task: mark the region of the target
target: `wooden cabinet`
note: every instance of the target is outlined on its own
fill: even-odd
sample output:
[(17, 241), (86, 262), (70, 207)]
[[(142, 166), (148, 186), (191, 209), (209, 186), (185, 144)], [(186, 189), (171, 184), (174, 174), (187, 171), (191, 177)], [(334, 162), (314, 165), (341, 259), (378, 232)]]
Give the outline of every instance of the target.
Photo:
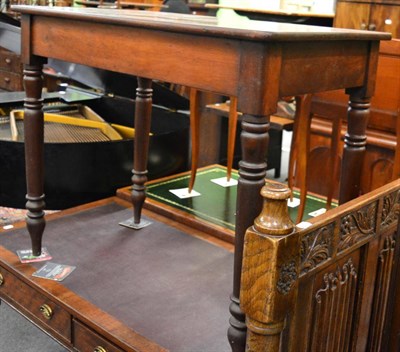
[(379, 31), (390, 32), (394, 38), (400, 38), (400, 1), (384, 0), (377, 0), (373, 1), (369, 0), (346, 0), (337, 2), (336, 13), (334, 23), (334, 27), (361, 29)]
[(3, 89), (11, 91), (19, 91), (23, 90), (23, 86), (22, 79), (23, 79), (22, 72), (22, 66), (20, 56), (10, 51), (0, 48), (0, 89)]

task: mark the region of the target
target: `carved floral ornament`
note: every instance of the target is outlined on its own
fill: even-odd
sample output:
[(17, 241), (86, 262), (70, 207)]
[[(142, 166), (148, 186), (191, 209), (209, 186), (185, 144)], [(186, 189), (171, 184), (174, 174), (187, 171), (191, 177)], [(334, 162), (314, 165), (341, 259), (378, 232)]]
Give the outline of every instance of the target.
[(290, 291), (296, 281), (298, 276), (296, 266), (296, 262), (293, 260), (281, 266), (280, 270), (279, 279), (277, 283), (277, 288), (278, 292), (284, 295), (287, 295)]
[(386, 227), (393, 223), (396, 219), (396, 218), (400, 216), (400, 190), (398, 191), (393, 193), (383, 198), (383, 204), (381, 216), (381, 226)]
[(360, 241), (374, 234), (376, 226), (376, 221), (377, 203), (375, 202), (353, 213), (349, 214), (345, 216), (341, 219), (340, 232), (340, 240), (338, 248), (339, 251), (345, 250)]
[(300, 270), (301, 274), (305, 274), (322, 263), (329, 259), (332, 255), (332, 243), (334, 228), (334, 222), (324, 227), (308, 234), (304, 236), (301, 240), (301, 249), (300, 253), (301, 263)]

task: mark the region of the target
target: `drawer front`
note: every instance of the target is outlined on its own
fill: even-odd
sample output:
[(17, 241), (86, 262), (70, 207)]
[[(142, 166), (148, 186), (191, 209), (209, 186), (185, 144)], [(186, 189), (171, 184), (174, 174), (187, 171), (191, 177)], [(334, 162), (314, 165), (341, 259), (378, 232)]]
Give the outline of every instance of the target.
[(14, 305), (18, 308), (18, 306), (22, 308), (21, 313), (25, 315), (43, 328), (51, 334), (55, 333), (65, 341), (69, 343), (71, 342), (71, 315), (55, 303), (20, 280), (15, 276), (4, 269), (5, 268), (0, 267), (0, 297)]
[(6, 71), (1, 71), (0, 69), (0, 88), (7, 90), (14, 91), (19, 91), (23, 90), (23, 82), (22, 75)]
[(7, 90), (14, 91), (22, 91), (23, 89), (23, 79), (22, 75), (6, 71), (4, 71), (0, 70), (0, 88)]
[(3, 70), (12, 72), (20, 74), (22, 73), (22, 67), (20, 57), (16, 54), (14, 53), (0, 48), (0, 70)]
[(110, 342), (105, 339), (91, 329), (86, 326), (77, 320), (73, 320), (73, 334), (74, 338), (73, 345), (76, 350), (82, 352), (123, 352), (123, 351)]

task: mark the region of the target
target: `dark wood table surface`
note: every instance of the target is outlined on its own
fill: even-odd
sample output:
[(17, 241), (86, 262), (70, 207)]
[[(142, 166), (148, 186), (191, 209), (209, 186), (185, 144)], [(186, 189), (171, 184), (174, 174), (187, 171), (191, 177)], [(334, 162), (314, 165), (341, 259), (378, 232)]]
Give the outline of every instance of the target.
[(242, 160), (240, 164), (237, 209), (235, 261), (229, 339), (236, 350), (243, 350), (246, 329), (244, 317), (239, 308), (239, 300), (243, 239), (245, 231), (260, 212), (262, 201), (259, 192), (264, 183), (266, 166), (265, 159), (268, 142), (269, 116), (277, 111), (277, 101), (282, 97), (344, 88), (350, 96), (348, 116), (348, 132), (346, 136), (341, 179), (340, 203), (359, 196), (360, 173), (366, 142), (365, 130), (369, 112), (369, 101), (374, 92), (375, 76), (380, 40), (390, 39), (390, 35), (382, 33), (249, 20), (238, 25), (234, 25), (209, 17), (138, 11), (27, 6), (14, 6), (13, 10), (21, 13), (22, 33), (22, 56), (25, 67), (25, 82), (26, 90), (25, 117), (28, 226), (35, 254), (40, 252), (42, 236), (45, 224), (43, 213), (44, 206), (43, 181), (43, 117), (41, 109), (42, 65), (49, 57), (138, 76), (138, 82), (135, 126), (136, 130), (132, 198), (134, 206), (133, 225), (140, 224), (141, 209), (145, 198), (146, 167), (150, 125), (151, 85), (152, 79), (162, 80), (238, 98), (238, 110), (243, 113), (242, 130)]

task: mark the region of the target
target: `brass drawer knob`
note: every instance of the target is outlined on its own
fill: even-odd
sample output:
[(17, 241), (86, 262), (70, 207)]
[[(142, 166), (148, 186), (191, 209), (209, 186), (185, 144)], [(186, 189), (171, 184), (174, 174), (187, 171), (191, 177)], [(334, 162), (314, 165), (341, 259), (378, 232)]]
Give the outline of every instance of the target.
[(98, 347), (95, 347), (94, 352), (106, 352), (108, 351), (104, 348), (100, 346), (96, 346)]
[(7, 64), (11, 64), (11, 59), (10, 58), (6, 58), (5, 61)]
[(0, 285), (1, 287), (4, 283), (4, 278), (0, 272)]
[(53, 314), (53, 312), (50, 306), (46, 304), (44, 304), (40, 307), (40, 311), (45, 318), (49, 320), (52, 318)]
[(8, 83), (12, 80), (8, 77), (5, 77), (4, 80), (7, 84)]

